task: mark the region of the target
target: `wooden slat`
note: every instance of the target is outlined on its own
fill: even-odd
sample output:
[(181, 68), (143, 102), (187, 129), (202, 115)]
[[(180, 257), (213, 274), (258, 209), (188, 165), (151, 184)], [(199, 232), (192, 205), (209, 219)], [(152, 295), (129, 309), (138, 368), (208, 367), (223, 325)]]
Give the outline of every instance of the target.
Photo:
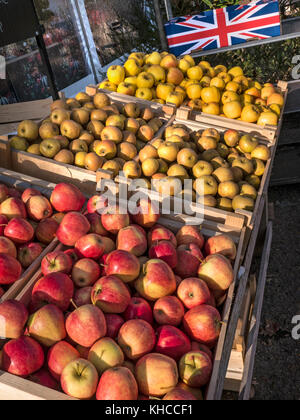
[(49, 109), (50, 105), (53, 101), (51, 97), (49, 99), (27, 102), (23, 103), (19, 103), (7, 105), (2, 105), (0, 108), (0, 124), (3, 123), (19, 122), (27, 119), (31, 120), (35, 120), (45, 118), (49, 113)]
[(254, 304), (252, 317), (250, 327), (245, 358), (245, 364), (242, 381), (241, 383), (239, 399), (244, 400), (249, 400), (250, 397), (252, 381), (256, 350), (262, 310), (267, 273), (271, 250), (273, 221), (270, 221), (267, 229), (266, 238), (261, 260), (261, 264), (258, 279), (258, 283), (256, 296)]

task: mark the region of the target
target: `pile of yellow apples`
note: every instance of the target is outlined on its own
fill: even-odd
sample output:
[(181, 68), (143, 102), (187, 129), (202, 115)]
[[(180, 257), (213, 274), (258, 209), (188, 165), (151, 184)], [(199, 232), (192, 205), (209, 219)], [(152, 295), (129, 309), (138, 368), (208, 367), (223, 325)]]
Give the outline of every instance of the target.
[(95, 172), (101, 168), (113, 172), (116, 176), (123, 167), (128, 170), (133, 165), (132, 161), (136, 158), (140, 149), (144, 147), (145, 143), (152, 140), (162, 126), (164, 121), (157, 117), (151, 107), (142, 107), (135, 103), (126, 103), (122, 106), (112, 102), (108, 96), (102, 93), (97, 93), (93, 98), (84, 92), (79, 92), (75, 98), (55, 101), (51, 106), (51, 115), (39, 124), (30, 120), (22, 121), (18, 127), (18, 133), (10, 139), (10, 145), (14, 149), (49, 158), (63, 164), (74, 165), (81, 168)]
[(184, 103), (193, 109), (206, 113), (257, 124), (261, 126), (270, 125), (277, 125), (284, 102), (284, 98), (280, 90), (271, 83), (262, 84), (245, 76), (242, 68), (237, 66), (229, 69), (223, 65), (212, 66), (208, 61), (202, 61), (196, 64), (192, 56), (187, 55), (180, 59), (167, 52), (147, 54), (139, 52), (133, 52), (123, 66), (119, 65), (112, 65), (107, 72), (107, 79), (100, 83), (99, 88), (120, 93), (163, 104), (168, 103), (175, 104), (178, 108)]
[[(231, 129), (222, 133), (214, 128), (210, 128), (194, 131), (182, 124), (175, 123), (166, 128), (163, 138), (155, 139), (144, 147), (139, 153), (139, 162), (143, 176), (148, 180), (152, 179), (153, 188), (164, 197), (173, 196), (230, 212), (241, 210), (253, 211), (267, 163), (271, 156), (270, 148), (258, 139), (250, 135)], [(191, 185), (186, 186), (185, 180), (193, 180)]]

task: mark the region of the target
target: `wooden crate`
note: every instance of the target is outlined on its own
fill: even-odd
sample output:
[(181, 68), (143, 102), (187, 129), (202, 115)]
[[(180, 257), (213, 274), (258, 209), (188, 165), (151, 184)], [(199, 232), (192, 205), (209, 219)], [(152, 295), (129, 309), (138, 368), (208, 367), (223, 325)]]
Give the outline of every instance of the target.
[[(231, 328), (230, 323), (230, 313), (234, 298), (234, 292), (238, 279), (241, 262), (241, 256), (244, 238), (245, 229), (236, 227), (228, 224), (222, 224), (208, 219), (203, 222), (202, 227), (202, 233), (207, 237), (214, 236), (223, 233), (230, 235), (236, 244), (237, 248), (237, 256), (234, 265), (234, 281), (228, 291), (226, 300), (222, 305), (222, 326), (219, 340), (214, 353), (214, 360), (212, 376), (209, 384), (206, 390), (206, 399), (215, 399), (215, 387), (219, 379), (221, 367), (221, 356), (224, 348), (224, 344), (227, 331)], [(36, 400), (42, 399), (45, 400), (69, 400), (70, 398), (62, 393), (58, 393), (25, 380), (0, 371), (0, 399), (14, 399), (18, 396), (23, 399)], [(189, 224), (196, 219), (183, 215), (161, 216), (159, 223), (170, 229), (175, 233), (185, 224)], [(42, 275), (40, 269), (32, 278), (15, 299), (27, 305), (30, 303), (32, 289)], [(59, 244), (56, 249), (63, 249), (63, 245)]]
[[(14, 187), (21, 191), (27, 188), (34, 188), (38, 190), (45, 196), (49, 198), (54, 187), (54, 185), (45, 182), (38, 179), (26, 176), (1, 168), (0, 169), (0, 183), (3, 183), (10, 187)], [(34, 262), (29, 268), (24, 271), (19, 280), (10, 286), (4, 295), (0, 298), (0, 302), (10, 299), (14, 299), (22, 289), (32, 277), (35, 272), (39, 269), (42, 259), (49, 253), (54, 249), (58, 242), (55, 238), (52, 243), (47, 246), (42, 253)]]
[(278, 124), (277, 126), (270, 125), (262, 126), (252, 123), (248, 123), (224, 117), (209, 114), (193, 110), (189, 107), (185, 105), (181, 107), (177, 110), (177, 117), (181, 119), (194, 121), (209, 124), (216, 128), (225, 129), (233, 129), (254, 135), (264, 139), (273, 144), (274, 144), (279, 136), (283, 121), (283, 116), (288, 94), (288, 83), (283, 81), (279, 81), (277, 86), (284, 96), (284, 105), (282, 109)]
[[(37, 174), (42, 179), (54, 183), (67, 182), (71, 182), (78, 187), (85, 193), (91, 195), (95, 193), (96, 189), (97, 178), (95, 172), (80, 168), (73, 165), (64, 164), (44, 157), (17, 150), (10, 147), (9, 138), (13, 134), (10, 130), (5, 133), (0, 135), (0, 167), (4, 167), (12, 170), (16, 172), (20, 172), (33, 177)], [(141, 108), (151, 107), (154, 112), (156, 117), (162, 121), (163, 125), (154, 138), (157, 138), (164, 129), (170, 122), (174, 113), (174, 107), (170, 106), (166, 107), (150, 102), (149, 105), (142, 101)], [(116, 99), (110, 94), (112, 102), (120, 107), (131, 101), (129, 96), (123, 95), (125, 99), (119, 97)], [(49, 105), (47, 101), (48, 112), (45, 116), (49, 115)], [(25, 104), (21, 105), (26, 108)]]

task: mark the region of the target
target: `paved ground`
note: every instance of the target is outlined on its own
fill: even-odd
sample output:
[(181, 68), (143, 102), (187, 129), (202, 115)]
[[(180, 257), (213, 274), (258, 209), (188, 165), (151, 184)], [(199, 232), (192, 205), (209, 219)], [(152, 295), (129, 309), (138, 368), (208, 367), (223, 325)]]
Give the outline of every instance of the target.
[(262, 317), (256, 356), (253, 381), (255, 392), (254, 399), (275, 400), (300, 400), (300, 339), (297, 341), (292, 338), (291, 333), (293, 328), (292, 319), (296, 314), (300, 315), (300, 185), (275, 187), (270, 189), (269, 200), (274, 202), (276, 218), (274, 224), (272, 249), (267, 279)]

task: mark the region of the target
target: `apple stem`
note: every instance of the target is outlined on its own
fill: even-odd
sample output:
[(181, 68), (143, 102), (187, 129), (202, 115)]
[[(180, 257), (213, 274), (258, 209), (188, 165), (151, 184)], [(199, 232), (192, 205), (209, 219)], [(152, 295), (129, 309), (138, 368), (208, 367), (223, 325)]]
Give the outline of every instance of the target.
[(73, 300), (72, 298), (70, 301), (70, 303), (75, 307), (73, 308), (78, 309), (78, 307)]

